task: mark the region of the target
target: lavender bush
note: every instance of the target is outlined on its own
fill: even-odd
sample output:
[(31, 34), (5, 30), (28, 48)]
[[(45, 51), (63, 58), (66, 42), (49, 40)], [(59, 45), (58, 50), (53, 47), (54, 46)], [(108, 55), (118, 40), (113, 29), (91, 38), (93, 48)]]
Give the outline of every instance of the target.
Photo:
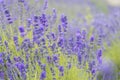
[[(107, 15), (103, 13), (94, 12), (95, 10), (97, 11), (90, 1), (86, 0), (82, 2), (88, 4), (84, 5), (85, 8), (86, 10), (85, 15), (78, 13), (77, 19), (70, 21), (68, 16), (64, 14), (59, 14), (58, 11), (54, 7), (51, 12), (48, 4), (48, 0), (41, 1), (37, 0), (0, 0), (0, 80), (119, 80), (119, 67), (120, 65), (116, 62), (111, 60), (112, 58), (108, 59), (104, 56), (107, 54), (107, 47), (112, 47), (112, 41), (113, 41), (119, 38), (120, 22), (119, 24), (120, 18), (120, 9), (115, 8), (116, 11), (114, 12), (109, 11)], [(89, 8), (85, 7), (85, 6), (89, 6)]]

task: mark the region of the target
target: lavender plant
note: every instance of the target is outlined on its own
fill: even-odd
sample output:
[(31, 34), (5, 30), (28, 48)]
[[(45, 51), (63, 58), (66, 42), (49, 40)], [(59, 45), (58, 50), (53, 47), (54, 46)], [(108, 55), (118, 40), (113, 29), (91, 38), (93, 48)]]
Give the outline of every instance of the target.
[[(42, 2), (42, 1), (35, 0), (37, 1), (29, 0), (31, 1), (25, 0), (12, 0), (11, 4), (6, 0), (0, 0), (0, 76), (0, 80), (95, 80), (99, 79), (104, 80), (113, 80), (117, 79), (114, 69), (115, 68), (110, 66), (115, 64), (110, 61), (106, 62), (106, 59), (103, 59), (103, 55), (106, 49), (104, 47), (106, 43), (110, 43), (110, 42), (118, 37), (119, 31), (119, 24), (120, 18), (116, 18), (120, 16), (118, 15), (114, 15), (114, 13), (110, 13), (107, 17), (104, 15), (98, 14), (92, 15), (92, 13), (91, 12), (92, 19), (88, 22), (89, 17), (87, 16), (83, 16), (83, 23), (75, 25), (75, 23), (73, 24), (69, 21), (69, 17), (66, 16), (68, 15), (63, 14), (59, 16), (56, 9), (54, 8), (52, 12), (53, 13), (48, 12), (49, 7), (48, 6), (48, 0), (44, 0), (43, 6), (40, 7), (37, 3)], [(17, 10), (13, 10), (13, 5), (15, 5), (14, 7), (17, 7)], [(112, 22), (111, 18), (116, 20), (116, 22), (110, 23)], [(35, 3), (37, 7), (33, 6), (31, 2)], [(114, 18), (113, 16), (118, 16)], [(87, 24), (87, 27), (83, 27), (86, 26)], [(2, 16), (3, 19), (1, 19)], [(11, 8), (9, 7), (12, 6)]]

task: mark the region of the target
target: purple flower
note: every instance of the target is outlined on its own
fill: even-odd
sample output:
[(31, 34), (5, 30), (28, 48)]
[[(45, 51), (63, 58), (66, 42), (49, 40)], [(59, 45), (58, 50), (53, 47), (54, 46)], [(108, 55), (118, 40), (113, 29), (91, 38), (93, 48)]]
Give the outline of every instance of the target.
[(41, 69), (44, 71), (46, 71), (46, 64), (41, 64)]
[[(6, 18), (9, 24), (13, 23), (12, 18), (11, 19), (10, 12), (5, 8), (4, 14), (5, 13)], [(5, 6), (4, 6), (5, 7)]]
[(23, 26), (20, 26), (19, 29), (20, 33), (24, 33), (25, 31)]
[(42, 71), (40, 76), (40, 80), (44, 80), (46, 77), (46, 71)]
[(13, 22), (11, 18), (9, 18), (8, 21), (9, 24), (12, 24)]
[(38, 16), (34, 16), (34, 22), (38, 22), (39, 17)]
[(94, 36), (91, 36), (90, 41), (90, 42), (94, 42)]
[(77, 54), (79, 64), (81, 64), (82, 60), (82, 56), (79, 52), (78, 55)]
[(10, 58), (11, 54), (9, 54), (8, 53), (7, 58), (8, 63), (12, 63), (12, 62)]
[(3, 46), (2, 39), (1, 35), (0, 38), (0, 46)]
[(41, 62), (42, 61), (38, 60), (37, 61), (39, 65), (40, 66), (41, 66)]
[(87, 35), (86, 31), (87, 30), (82, 30), (82, 39), (86, 39), (86, 33)]
[(54, 24), (56, 21), (57, 15), (55, 7), (53, 10), (52, 18), (51, 22), (52, 20), (52, 24)]
[[(111, 60), (108, 59), (104, 59), (102, 64), (99, 66), (100, 69), (99, 71), (99, 74), (97, 76), (101, 76), (101, 79), (100, 80), (102, 79), (102, 80), (117, 80), (116, 72), (115, 69), (116, 69), (116, 65)], [(99, 80), (99, 79), (98, 79)]]
[(68, 64), (67, 68), (70, 69), (72, 66), (71, 62), (68, 62)]
[(23, 3), (25, 1), (23, 0), (19, 0), (17, 1)]
[(81, 35), (80, 31), (77, 31), (76, 35), (77, 41), (80, 41), (81, 37)]
[(59, 70), (60, 72), (64, 72), (64, 67), (63, 66), (59, 66)]
[(47, 56), (47, 62), (50, 63), (51, 63), (51, 56)]
[(31, 39), (25, 38), (27, 39), (24, 39), (22, 43), (21, 48), (22, 49), (26, 52), (28, 52), (29, 49), (33, 47), (33, 45), (30, 40)]
[(64, 76), (64, 67), (63, 66), (59, 66), (60, 76)]
[(0, 64), (3, 64), (4, 62), (2, 58), (0, 56)]
[(7, 50), (9, 49), (8, 44), (8, 42), (6, 41), (4, 41), (5, 46)]
[(0, 0), (0, 3), (4, 1), (5, 0)]
[(56, 10), (57, 9), (53, 8), (53, 17), (56, 18), (57, 16)]
[(25, 30), (23, 26), (20, 26), (19, 29), (21, 36), (24, 37), (26, 35)]
[(64, 42), (64, 38), (62, 37), (60, 37), (58, 42), (58, 46), (61, 47), (63, 47)]
[(46, 14), (42, 14), (39, 18), (40, 22), (41, 25), (45, 27), (45, 31), (47, 31), (48, 27), (48, 23), (47, 16)]
[(38, 27), (33, 29), (33, 42), (36, 42), (39, 46), (40, 42), (40, 39), (43, 35), (44, 31), (44, 27), (42, 26)]
[(22, 60), (20, 57), (18, 57), (14, 56), (14, 61), (18, 62)]
[(30, 27), (32, 23), (32, 19), (27, 19), (27, 31), (30, 31), (32, 29)]
[(55, 72), (53, 68), (51, 67), (50, 66), (50, 70), (52, 74), (52, 76), (55, 76)]
[(52, 51), (55, 51), (56, 47), (56, 44), (54, 43), (50, 46)]
[(14, 58), (14, 62), (15, 60), (17, 63), (18, 60), (16, 56), (14, 56), (13, 60)]
[(6, 17), (10, 17), (10, 14), (8, 10), (5, 10), (5, 13)]
[(67, 17), (64, 15), (62, 15), (61, 18), (61, 22), (64, 29), (64, 32), (68, 31), (67, 30), (67, 26), (68, 22), (67, 21)]
[(62, 15), (61, 18), (61, 22), (66, 23), (67, 19), (68, 18), (64, 15)]
[(62, 28), (61, 25), (58, 25), (58, 32), (61, 33), (62, 32)]
[(15, 64), (18, 69), (21, 73), (25, 72), (25, 67), (24, 63), (20, 62), (16, 62), (16, 64)]
[(43, 10), (46, 10), (48, 7), (48, 0), (44, 0), (44, 3)]
[(72, 36), (69, 40), (69, 42), (68, 42), (70, 47), (72, 47), (70, 48), (74, 47), (74, 38)]
[(13, 39), (16, 43), (18, 41), (18, 37), (16, 36), (14, 36)]
[(56, 62), (54, 63), (58, 62), (59, 59), (57, 54), (54, 54), (53, 57), (53, 62)]
[(3, 79), (4, 80), (4, 72), (2, 71), (0, 71), (0, 79)]
[(51, 33), (52, 39), (55, 40), (56, 40), (56, 38), (55, 33)]
[(97, 55), (97, 57), (99, 64), (102, 64), (102, 50), (100, 50), (102, 49), (98, 50)]
[(33, 21), (34, 19), (34, 25), (35, 27), (39, 26), (39, 17), (38, 16), (34, 16)]
[(91, 61), (89, 64), (89, 70), (92, 71), (93, 67), (93, 63)]
[(15, 36), (13, 38), (15, 46), (16, 46), (17, 52), (19, 49), (19, 47), (18, 38), (19, 37)]
[(102, 56), (102, 50), (100, 50), (102, 49), (98, 50), (97, 56), (100, 57)]

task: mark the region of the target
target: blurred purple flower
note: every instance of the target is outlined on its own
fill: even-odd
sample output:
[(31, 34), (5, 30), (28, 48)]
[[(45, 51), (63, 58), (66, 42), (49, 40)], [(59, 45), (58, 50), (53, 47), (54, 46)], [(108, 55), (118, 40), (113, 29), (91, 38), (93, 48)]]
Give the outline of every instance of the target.
[(46, 71), (42, 71), (40, 76), (40, 80), (44, 80), (46, 77)]

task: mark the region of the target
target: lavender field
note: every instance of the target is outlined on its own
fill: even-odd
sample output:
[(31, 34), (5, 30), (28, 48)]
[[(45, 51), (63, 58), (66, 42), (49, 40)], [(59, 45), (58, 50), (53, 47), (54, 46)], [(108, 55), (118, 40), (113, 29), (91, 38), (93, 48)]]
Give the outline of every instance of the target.
[(114, 2), (111, 0), (0, 0), (0, 80), (120, 80), (120, 0), (114, 0)]

